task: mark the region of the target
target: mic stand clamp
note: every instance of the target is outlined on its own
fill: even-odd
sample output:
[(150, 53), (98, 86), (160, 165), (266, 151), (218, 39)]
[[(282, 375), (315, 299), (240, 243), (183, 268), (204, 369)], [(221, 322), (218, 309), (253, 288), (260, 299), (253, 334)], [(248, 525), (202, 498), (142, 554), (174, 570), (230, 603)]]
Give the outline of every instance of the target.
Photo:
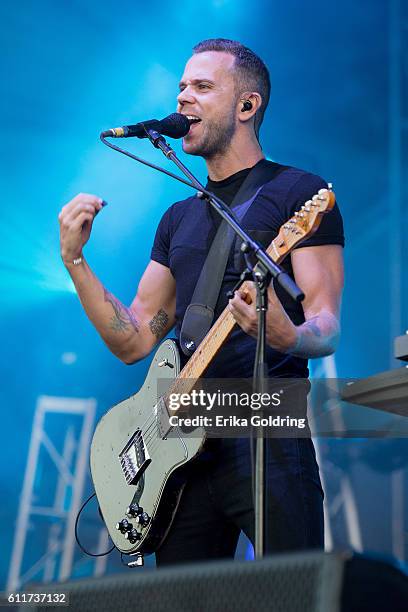
[[(242, 240), (241, 250), (243, 251), (247, 267), (241, 275), (239, 283), (235, 286), (234, 291), (240, 286), (243, 281), (252, 278), (255, 284), (257, 293), (256, 308), (258, 315), (258, 329), (253, 381), (253, 391), (262, 393), (267, 389), (268, 371), (266, 359), (266, 317), (268, 306), (268, 287), (274, 278), (295, 301), (301, 302), (305, 296), (287, 273), (269, 257), (260, 244), (253, 240), (240, 225), (227, 205), (204, 187), (177, 157), (165, 140), (157, 131), (145, 128), (147, 136), (155, 147), (160, 149), (167, 158), (172, 160), (200, 193), (198, 195), (207, 201), (233, 229)], [(259, 428), (257, 433), (256, 444), (255, 477), (255, 552), (256, 558), (260, 558), (264, 555), (265, 543), (265, 477), (266, 467), (263, 428)], [(252, 264), (251, 259), (257, 263)]]
[[(248, 280), (253, 280), (254, 274), (254, 270), (248, 261), (246, 260), (247, 266), (241, 274), (239, 279), (232, 289), (225, 294), (228, 299), (233, 299), (235, 292), (241, 287), (242, 283)], [(246, 254), (249, 248), (246, 242), (243, 242), (240, 249), (246, 259)]]

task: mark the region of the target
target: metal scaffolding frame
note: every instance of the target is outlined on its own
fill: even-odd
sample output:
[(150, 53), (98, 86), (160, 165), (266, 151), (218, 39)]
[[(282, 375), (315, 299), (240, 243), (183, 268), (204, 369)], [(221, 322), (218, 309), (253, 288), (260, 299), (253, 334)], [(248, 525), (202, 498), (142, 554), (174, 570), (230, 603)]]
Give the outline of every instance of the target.
[[(355, 498), (349, 475), (328, 460), (323, 461), (318, 437), (315, 443), (316, 456), (321, 469), (320, 473), (323, 488), (325, 492), (324, 512), (325, 520), (325, 547), (328, 552), (337, 547), (349, 546), (358, 552), (362, 552), (363, 547), (359, 517)], [(337, 370), (334, 356), (332, 355), (318, 361), (312, 369), (313, 378), (325, 378), (335, 382), (337, 378)], [(344, 431), (345, 429), (341, 411), (332, 406), (331, 416), (333, 422), (333, 431)], [(336, 542), (333, 533), (333, 523), (339, 521), (340, 516), (345, 527), (345, 531), (340, 542)], [(336, 493), (330, 497), (328, 483), (329, 479), (331, 487)], [(313, 419), (313, 396), (310, 400), (311, 415)]]
[[(34, 417), (25, 473), (20, 500), (13, 546), (7, 583), (7, 591), (14, 591), (35, 577), (43, 582), (62, 581), (70, 577), (73, 566), (75, 539), (74, 534), (75, 520), (81, 505), (87, 473), (89, 450), (95, 415), (96, 403), (95, 399), (86, 399), (39, 396)], [(49, 527), (45, 549), (34, 563), (26, 552), (26, 544), (30, 534), (45, 516), (54, 520)], [(43, 468), (40, 453), (45, 452), (56, 471), (56, 486), (51, 504), (44, 502), (49, 489), (43, 492), (43, 500), (39, 490), (35, 499), (35, 486)], [(58, 450), (58, 441), (53, 439), (52, 429), (48, 433), (46, 417), (52, 415), (60, 415), (62, 431), (66, 430), (62, 449)], [(96, 564), (95, 571), (99, 574), (104, 571), (103, 559)], [(74, 426), (72, 417), (79, 417), (83, 421), (79, 428)], [(102, 537), (101, 546), (105, 545)]]

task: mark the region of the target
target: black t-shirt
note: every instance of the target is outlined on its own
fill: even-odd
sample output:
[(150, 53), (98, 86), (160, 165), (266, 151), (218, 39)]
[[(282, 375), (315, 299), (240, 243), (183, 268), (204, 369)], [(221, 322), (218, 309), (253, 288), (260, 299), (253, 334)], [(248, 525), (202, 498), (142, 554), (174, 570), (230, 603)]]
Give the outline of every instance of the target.
[[(169, 268), (176, 281), (176, 316), (175, 333), (178, 340), (185, 311), (190, 302), (200, 273), (220, 222), (219, 216), (208, 203), (194, 196), (174, 204), (164, 213), (157, 230), (150, 258)], [(280, 227), (308, 200), (322, 188), (327, 188), (327, 183), (320, 177), (295, 168), (261, 160), (258, 164), (269, 164), (276, 171), (273, 179), (264, 186), (240, 223), (251, 236), (267, 247), (277, 235)], [(256, 340), (247, 334), (237, 325), (206, 371), (205, 376), (215, 378), (252, 376), (256, 344)], [(319, 228), (310, 238), (301, 243), (299, 247), (333, 244), (344, 246), (344, 239), (342, 218), (337, 203), (331, 212), (324, 215)], [(267, 346), (267, 359), (270, 376), (278, 377), (308, 377), (307, 360), (280, 353)], [(228, 303), (226, 295), (239, 279), (244, 263), (237, 244), (232, 248), (228, 261), (215, 314), (216, 319)], [(229, 205), (249, 172), (249, 167), (221, 181), (208, 181), (207, 188)], [(276, 287), (277, 294), (290, 318), (297, 326), (304, 322), (303, 307), (293, 302), (280, 288)], [(290, 255), (280, 264), (293, 277)], [(182, 357), (183, 366), (187, 359)]]

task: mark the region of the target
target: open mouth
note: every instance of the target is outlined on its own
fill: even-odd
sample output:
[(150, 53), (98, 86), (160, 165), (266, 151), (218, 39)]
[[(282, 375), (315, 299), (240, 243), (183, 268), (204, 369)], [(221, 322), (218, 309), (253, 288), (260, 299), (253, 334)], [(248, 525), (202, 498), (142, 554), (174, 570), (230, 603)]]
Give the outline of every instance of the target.
[(187, 136), (196, 130), (196, 126), (202, 121), (201, 118), (195, 115), (189, 114), (184, 115), (186, 116), (190, 123), (190, 129), (187, 135)]
[(191, 125), (193, 125), (197, 123), (201, 122), (201, 118), (198, 117), (198, 116), (187, 114), (186, 116), (188, 120), (189, 120)]

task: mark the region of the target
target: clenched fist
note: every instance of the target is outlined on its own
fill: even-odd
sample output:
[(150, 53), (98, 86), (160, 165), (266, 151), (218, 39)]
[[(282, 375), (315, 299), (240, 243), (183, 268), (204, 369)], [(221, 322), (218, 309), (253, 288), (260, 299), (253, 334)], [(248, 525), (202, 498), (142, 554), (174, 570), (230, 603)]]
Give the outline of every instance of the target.
[(80, 193), (62, 208), (58, 218), (60, 226), (60, 242), (61, 256), (65, 264), (72, 263), (74, 259), (81, 257), (82, 253), (82, 249), (89, 239), (92, 227), (93, 221), (97, 213), (101, 210), (105, 203), (102, 199), (94, 195), (88, 194)]

